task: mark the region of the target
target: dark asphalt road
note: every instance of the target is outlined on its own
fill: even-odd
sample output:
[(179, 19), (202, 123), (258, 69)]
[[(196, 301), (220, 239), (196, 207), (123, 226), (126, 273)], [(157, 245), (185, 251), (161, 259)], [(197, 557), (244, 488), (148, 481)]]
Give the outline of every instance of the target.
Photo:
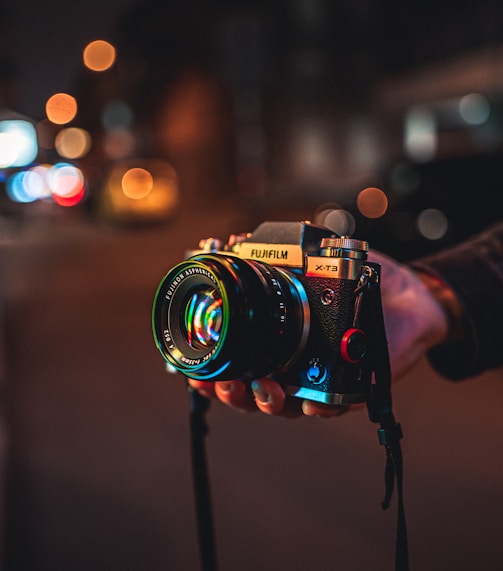
[[(213, 213), (195, 211), (162, 228), (126, 230), (57, 218), (37, 232), (29, 231), (20, 243), (3, 245), (4, 267), (7, 273), (7, 384), (4, 399), (10, 439), (4, 545), (6, 570), (63, 571), (188, 571), (199, 570), (188, 449), (187, 397), (182, 378), (167, 376), (150, 334), (150, 306), (159, 278), (201, 237), (251, 229), (245, 217), (223, 210)], [(241, 415), (215, 404), (208, 415), (211, 429), (208, 443), (220, 571), (333, 570), (388, 571), (393, 568), (396, 503), (387, 513), (379, 510), (383, 487), (384, 452), (363, 410), (335, 420), (307, 419), (289, 421), (257, 414)], [(424, 362), (395, 388), (395, 411), (404, 428), (405, 488), (413, 571), (495, 571), (503, 568), (503, 454), (502, 375), (496, 372), (456, 386), (436, 377)]]

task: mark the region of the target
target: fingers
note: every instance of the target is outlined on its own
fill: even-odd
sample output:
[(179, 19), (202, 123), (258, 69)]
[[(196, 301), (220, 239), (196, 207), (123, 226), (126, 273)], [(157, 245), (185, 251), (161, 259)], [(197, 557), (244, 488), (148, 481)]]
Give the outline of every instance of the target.
[(188, 384), (204, 396), (211, 399), (217, 399), (237, 410), (244, 412), (251, 412), (256, 409), (253, 396), (246, 383), (235, 381), (207, 382), (188, 379)]
[(312, 401), (298, 399), (286, 396), (280, 384), (273, 380), (264, 378), (253, 381), (249, 384), (241, 381), (230, 381), (208, 382), (188, 380), (190, 386), (197, 390), (204, 396), (208, 398), (216, 398), (228, 406), (241, 412), (251, 412), (259, 410), (265, 414), (293, 418), (304, 415), (325, 418), (332, 418), (340, 416), (349, 410), (349, 406), (326, 405)]
[(324, 418), (332, 418), (340, 416), (350, 410), (350, 405), (333, 405), (323, 404), (308, 400), (301, 400), (286, 396), (280, 385), (276, 382), (269, 379), (261, 379), (252, 381), (251, 386), (255, 399), (255, 403), (258, 409), (267, 414), (274, 415), (278, 415), (291, 418), (300, 416), (303, 414), (307, 416), (314, 416)]
[(221, 381), (219, 382), (215, 382), (215, 393), (218, 399), (225, 404), (241, 412), (252, 412), (256, 410), (253, 396), (247, 383), (239, 381)]
[(276, 382), (269, 379), (254, 380), (251, 384), (240, 381), (203, 382), (190, 379), (187, 381), (191, 387), (197, 390), (204, 396), (208, 398), (216, 398), (225, 404), (240, 412), (251, 412), (259, 410), (266, 414), (293, 417), (302, 415), (301, 400), (287, 398), (281, 386)]
[(277, 415), (289, 418), (294, 418), (302, 415), (301, 401), (286, 396), (281, 386), (276, 382), (270, 379), (260, 379), (252, 381), (251, 386), (255, 400), (256, 407), (263, 413), (271, 415)]
[(278, 383), (268, 379), (262, 379), (258, 380), (254, 380), (251, 384), (251, 387), (255, 400), (256, 405), (258, 409), (267, 414), (277, 414), (284, 408), (286, 397), (284, 392)]

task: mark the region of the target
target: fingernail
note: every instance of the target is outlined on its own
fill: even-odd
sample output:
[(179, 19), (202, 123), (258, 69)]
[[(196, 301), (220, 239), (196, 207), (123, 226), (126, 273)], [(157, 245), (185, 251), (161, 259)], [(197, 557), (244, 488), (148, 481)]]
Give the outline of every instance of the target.
[(257, 381), (252, 381), (251, 386), (253, 392), (256, 400), (261, 404), (266, 404), (266, 405), (271, 403), (271, 395), (263, 390), (261, 384)]

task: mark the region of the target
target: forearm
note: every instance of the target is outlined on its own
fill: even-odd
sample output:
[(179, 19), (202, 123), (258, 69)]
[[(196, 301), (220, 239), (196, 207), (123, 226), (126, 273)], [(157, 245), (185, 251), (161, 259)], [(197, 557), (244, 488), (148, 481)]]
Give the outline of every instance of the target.
[(459, 342), (469, 334), (469, 326), (467, 322), (466, 311), (461, 301), (458, 296), (444, 279), (439, 275), (431, 271), (427, 271), (426, 267), (418, 264), (415, 268), (418, 277), (436, 301), (441, 309), (445, 317), (446, 327), (445, 335), (439, 344)]
[(502, 224), (459, 246), (414, 262), (412, 266), (444, 310), (448, 323), (448, 333), (445, 340), (430, 350), (429, 355), (432, 364), (443, 376), (453, 379), (460, 379), (476, 375), (486, 369), (503, 365), (503, 334), (501, 327), (503, 315), (503, 226)]

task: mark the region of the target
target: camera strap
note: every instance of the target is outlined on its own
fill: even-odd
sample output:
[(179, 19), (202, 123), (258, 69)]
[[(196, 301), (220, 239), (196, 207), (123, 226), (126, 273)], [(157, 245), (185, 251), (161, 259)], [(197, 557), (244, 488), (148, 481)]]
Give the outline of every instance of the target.
[(190, 429), (193, 485), (195, 500), (198, 540), (201, 563), (201, 571), (217, 571), (216, 545), (215, 545), (210, 488), (206, 454), (205, 440), (208, 430), (205, 416), (210, 404), (210, 400), (188, 386), (190, 398)]
[(403, 461), (400, 441), (403, 435), (400, 424), (396, 422), (392, 410), (391, 381), (391, 371), (388, 347), (385, 330), (379, 283), (377, 281), (369, 284), (365, 294), (371, 298), (367, 300), (371, 307), (372, 314), (371, 325), (374, 329), (372, 337), (374, 342), (374, 378), (367, 403), (369, 417), (372, 422), (380, 424), (378, 431), (379, 443), (385, 447), (386, 453), (385, 480), (385, 494), (381, 509), (385, 510), (389, 507), (395, 484), (398, 498), (395, 562), (395, 571), (409, 571), (407, 531), (403, 495)]

